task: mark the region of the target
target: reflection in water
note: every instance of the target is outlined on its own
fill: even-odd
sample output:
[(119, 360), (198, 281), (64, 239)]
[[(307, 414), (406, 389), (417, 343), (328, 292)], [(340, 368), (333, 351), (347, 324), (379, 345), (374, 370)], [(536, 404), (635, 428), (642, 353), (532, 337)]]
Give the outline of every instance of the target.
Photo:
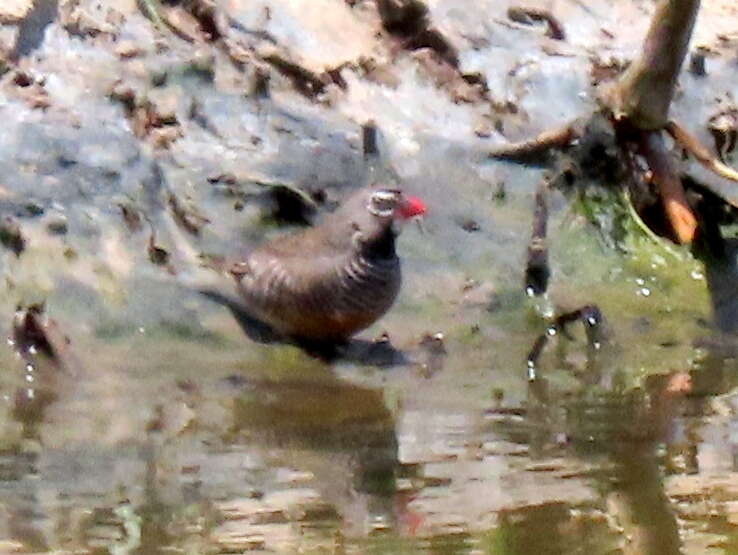
[(603, 545), (607, 545), (606, 538), (603, 538), (603, 530), (604, 518), (578, 518), (574, 516), (568, 503), (562, 500), (524, 508), (504, 510), (500, 512), (499, 528), (497, 534), (491, 538), (493, 548), (490, 552), (517, 553), (538, 553), (542, 554), (561, 553), (603, 553)]
[(474, 389), (484, 384), (492, 396), (475, 401), (454, 381), (453, 349), (439, 349), (436, 338), (418, 363), (432, 370), (359, 368), (336, 377), (334, 370), (296, 350), (292, 363), (304, 372), (263, 378), (253, 369), (224, 378), (198, 373), (189, 379), (174, 371), (140, 380), (118, 381), (124, 373), (87, 371), (75, 377), (35, 359), (33, 397), (29, 397), (23, 359), (8, 362), (18, 375), (2, 383), (6, 396), (4, 444), (0, 459), (0, 504), (4, 517), (0, 532), (0, 550), (85, 550), (95, 553), (154, 553), (166, 550), (201, 553), (259, 550), (278, 552), (572, 553), (579, 552), (675, 553), (694, 546), (679, 535), (705, 521), (727, 546), (736, 521), (727, 504), (700, 516), (701, 499), (722, 487), (727, 502), (737, 501), (738, 433), (731, 416), (733, 397), (721, 396), (725, 407), (715, 416), (714, 396), (735, 388), (735, 367), (709, 351), (690, 371), (644, 379), (642, 388), (627, 388), (608, 349), (597, 351), (595, 361), (583, 341), (565, 339), (554, 349), (547, 349), (523, 401), (509, 400), (486, 382), (488, 375), (469, 381)]
[(268, 453), (270, 464), (296, 467), (311, 477), (304, 482), (314, 484), (321, 499), (331, 505), (349, 526), (348, 533), (356, 534), (394, 527), (393, 497), (397, 464), (397, 446), (394, 431), (394, 421), (384, 402), (382, 391), (360, 387), (333, 379), (320, 382), (248, 383), (244, 393), (234, 400), (230, 442), (254, 444)]
[[(605, 496), (607, 514), (624, 533), (626, 540), (620, 547), (625, 553), (681, 553), (681, 545), (676, 517), (666, 493), (657, 450), (664, 442), (668, 445), (674, 438), (675, 418), (679, 417), (682, 398), (693, 390), (691, 377), (685, 372), (648, 376), (643, 389), (623, 390), (614, 376), (605, 379), (600, 367), (592, 360), (600, 353), (588, 349), (586, 369), (597, 369), (594, 380), (586, 375), (580, 382), (588, 386), (571, 391), (565, 395), (551, 388), (548, 379), (536, 372), (529, 382), (528, 409), (527, 416), (532, 427), (530, 447), (540, 457), (554, 432), (560, 441), (564, 436), (575, 452), (584, 459), (596, 457), (602, 469), (591, 476)], [(566, 416), (563, 420), (556, 417), (563, 410)], [(567, 368), (560, 359), (558, 368)]]
[(609, 512), (617, 518), (618, 524), (622, 527), (628, 538), (623, 550), (629, 554), (677, 554), (681, 552), (681, 546), (675, 514), (664, 490), (664, 481), (654, 450), (654, 444), (647, 442), (641, 444), (622, 444), (613, 452), (614, 471), (612, 477), (612, 488), (607, 497)]

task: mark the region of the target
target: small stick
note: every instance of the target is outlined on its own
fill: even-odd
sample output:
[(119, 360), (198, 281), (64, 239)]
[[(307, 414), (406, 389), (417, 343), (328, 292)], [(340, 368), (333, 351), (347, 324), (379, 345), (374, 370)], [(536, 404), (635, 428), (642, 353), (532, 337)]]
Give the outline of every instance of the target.
[(532, 230), (527, 252), (525, 275), (525, 292), (530, 296), (536, 296), (544, 294), (547, 290), (551, 273), (548, 255), (547, 228), (549, 216), (548, 205), (548, 189), (557, 186), (560, 181), (571, 175), (573, 168), (570, 164), (563, 163), (553, 175), (548, 176), (540, 183), (534, 198), (534, 208)]
[(517, 7), (509, 7), (507, 14), (510, 19), (518, 23), (528, 24), (531, 21), (544, 21), (548, 25), (547, 36), (555, 40), (565, 40), (565, 34), (564, 27), (552, 13), (547, 10), (541, 8), (525, 7)]
[(535, 341), (527, 357), (529, 379), (535, 379), (535, 368), (542, 353), (550, 338), (562, 333), (566, 335), (566, 329), (569, 324), (578, 320), (582, 322), (587, 338), (588, 345), (595, 350), (599, 349), (603, 338), (602, 334), (603, 314), (597, 305), (585, 305), (581, 308), (558, 315), (547, 328), (546, 332), (540, 335)]
[(489, 151), (488, 158), (523, 162), (540, 160), (550, 149), (562, 149), (570, 145), (573, 141), (581, 136), (581, 132), (575, 128), (574, 124), (571, 123), (559, 128), (546, 130), (532, 139), (520, 142), (508, 144)]
[(379, 156), (378, 138), (378, 130), (376, 124), (373, 120), (369, 120), (362, 125), (362, 144), (363, 154), (365, 159), (377, 157)]
[(535, 195), (535, 202), (532, 231), (527, 252), (527, 260), (525, 272), (525, 290), (530, 295), (540, 295), (546, 292), (550, 276), (550, 271), (548, 259), (548, 250), (546, 241), (548, 217), (547, 195), (548, 181), (544, 181), (539, 187)]
[(704, 167), (721, 177), (725, 178), (731, 181), (738, 182), (738, 172), (720, 161), (716, 157), (712, 155), (708, 148), (701, 143), (698, 138), (693, 135), (677, 122), (671, 120), (667, 123), (666, 130), (681, 147), (694, 156), (697, 161), (701, 163)]
[(140, 5), (146, 13), (148, 17), (152, 22), (159, 31), (167, 25), (161, 16), (160, 11), (161, 7), (159, 4), (158, 0), (140, 0)]

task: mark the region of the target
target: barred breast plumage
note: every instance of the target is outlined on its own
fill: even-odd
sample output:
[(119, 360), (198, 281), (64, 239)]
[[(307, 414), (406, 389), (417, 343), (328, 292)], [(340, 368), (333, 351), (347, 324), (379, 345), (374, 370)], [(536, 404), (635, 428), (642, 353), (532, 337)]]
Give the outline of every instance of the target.
[(278, 238), (255, 250), (245, 261), (234, 265), (232, 272), (237, 280), (237, 288), (247, 307), (253, 315), (284, 335), (318, 341), (342, 341), (373, 323), (388, 311), (396, 299), (401, 283), (400, 261), (395, 252), (395, 239), (401, 221), (426, 212), (422, 202), (393, 189), (369, 188), (360, 191), (349, 199), (342, 208), (327, 217), (322, 224), (298, 233)]

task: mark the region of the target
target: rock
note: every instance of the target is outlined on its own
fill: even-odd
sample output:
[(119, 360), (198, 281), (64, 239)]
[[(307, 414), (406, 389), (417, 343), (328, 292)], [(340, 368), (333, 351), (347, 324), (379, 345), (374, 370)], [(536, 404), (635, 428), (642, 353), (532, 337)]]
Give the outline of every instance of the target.
[(23, 235), (19, 224), (16, 220), (10, 217), (6, 217), (0, 224), (0, 243), (6, 248), (10, 250), (18, 257), (26, 249), (26, 240)]
[(210, 36), (203, 30), (199, 21), (182, 6), (162, 6), (161, 14), (166, 20), (171, 29), (180, 37), (189, 42), (199, 42), (204, 41)]
[(13, 25), (0, 25), (0, 71), (4, 67), (10, 53), (14, 51), (18, 33), (17, 27)]
[(148, 93), (147, 98), (150, 102), (156, 114), (157, 119), (163, 123), (172, 124), (177, 122), (177, 113), (181, 99), (179, 91), (175, 89), (155, 89)]
[[(326, 70), (338, 67), (347, 62), (354, 62), (361, 56), (371, 57), (377, 51), (379, 44), (374, 30), (354, 16), (350, 8), (343, 3), (330, 0), (297, 0), (286, 2), (261, 0), (247, 3), (232, 2), (224, 4), (227, 14), (239, 25), (232, 25), (230, 30), (231, 38), (245, 45), (250, 44), (263, 47), (270, 45), (291, 53), (290, 60), (311, 72), (319, 74)], [(299, 59), (292, 57), (299, 53)]]
[(58, 214), (56, 215), (52, 215), (48, 220), (46, 224), (47, 228), (49, 232), (55, 235), (65, 235), (68, 231), (68, 224), (66, 216), (62, 214)]
[(30, 11), (33, 6), (33, 0), (4, 0), (0, 5), (0, 23), (16, 23), (23, 19)]
[(125, 39), (118, 42), (115, 49), (115, 53), (122, 58), (132, 58), (141, 55), (143, 51), (137, 42), (129, 39)]

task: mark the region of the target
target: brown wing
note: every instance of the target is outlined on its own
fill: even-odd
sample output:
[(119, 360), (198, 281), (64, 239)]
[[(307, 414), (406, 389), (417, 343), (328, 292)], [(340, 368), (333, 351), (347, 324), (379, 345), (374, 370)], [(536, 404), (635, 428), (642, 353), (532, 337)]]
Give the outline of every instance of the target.
[(241, 273), (237, 276), (239, 291), (248, 306), (258, 317), (284, 333), (292, 335), (317, 335), (319, 329), (330, 325), (331, 316), (335, 311), (335, 297), (338, 285), (338, 269), (344, 260), (336, 252), (302, 248), (303, 242), (294, 243), (290, 240), (280, 240), (268, 244), (255, 251), (238, 269)]
[(277, 237), (256, 249), (242, 262), (233, 265), (232, 272), (251, 280), (255, 287), (275, 289), (275, 295), (281, 293), (289, 297), (305, 291), (310, 291), (326, 279), (329, 275), (350, 253), (350, 241), (344, 245), (327, 240), (331, 233), (323, 228), (315, 227), (298, 232)]
[(259, 247), (255, 252), (268, 252), (280, 257), (304, 257), (306, 252), (320, 256), (339, 256), (347, 253), (352, 247), (352, 230), (350, 226), (329, 219), (318, 226), (305, 229), (301, 231), (280, 236)]
[(249, 257), (246, 264), (248, 272), (243, 278), (243, 282), (247, 282), (252, 286), (259, 289), (259, 293), (268, 298), (273, 302), (278, 302), (284, 299), (294, 302), (300, 298), (318, 293), (322, 288), (336, 276), (336, 269), (341, 263), (340, 258), (335, 255), (316, 254), (308, 251), (285, 255), (271, 249), (264, 249), (255, 252)]

